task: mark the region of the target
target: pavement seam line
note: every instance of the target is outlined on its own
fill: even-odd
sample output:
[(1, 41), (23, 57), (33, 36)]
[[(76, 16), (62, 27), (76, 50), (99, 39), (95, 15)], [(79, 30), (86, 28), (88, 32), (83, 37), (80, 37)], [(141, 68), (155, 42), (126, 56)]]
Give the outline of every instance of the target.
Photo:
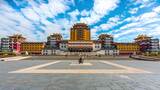
[(62, 61), (53, 61), (55, 62), (51, 62), (39, 65), (33, 66), (31, 67), (18, 70), (9, 72), (10, 73), (23, 72), (28, 71), (32, 70), (30, 71), (35, 70), (39, 68), (40, 68), (54, 64), (61, 62)]
[(17, 57), (13, 57), (3, 58), (0, 59), (4, 59), (6, 61), (16, 61), (28, 58), (30, 58), (30, 56), (24, 56), (26, 57), (18, 56)]
[(100, 61), (100, 62), (111, 65), (121, 68), (125, 69), (129, 71), (133, 71), (138, 72), (138, 71), (148, 73), (153, 73), (145, 70), (144, 70), (136, 68), (131, 67), (118, 64), (107, 61)]

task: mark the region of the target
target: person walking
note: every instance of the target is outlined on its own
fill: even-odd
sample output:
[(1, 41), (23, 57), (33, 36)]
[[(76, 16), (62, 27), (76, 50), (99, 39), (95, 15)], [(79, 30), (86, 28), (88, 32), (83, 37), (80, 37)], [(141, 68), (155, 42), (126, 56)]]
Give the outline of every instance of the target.
[(82, 61), (82, 57), (80, 57), (79, 60), (79, 64), (80, 64), (84, 63)]

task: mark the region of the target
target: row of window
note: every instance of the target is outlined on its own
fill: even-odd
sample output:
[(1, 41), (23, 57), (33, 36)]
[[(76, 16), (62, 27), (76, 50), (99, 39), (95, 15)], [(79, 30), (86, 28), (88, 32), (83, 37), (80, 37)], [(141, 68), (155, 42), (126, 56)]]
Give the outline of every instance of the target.
[(43, 46), (22, 46), (22, 48), (41, 48)]
[(68, 46), (61, 46), (61, 48), (66, 48)]
[(100, 48), (100, 46), (95, 46), (95, 48)]
[[(61, 48), (66, 48), (68, 46), (61, 46)], [(100, 46), (95, 46), (95, 48), (100, 48)]]
[(119, 50), (139, 50), (139, 48), (119, 48)]

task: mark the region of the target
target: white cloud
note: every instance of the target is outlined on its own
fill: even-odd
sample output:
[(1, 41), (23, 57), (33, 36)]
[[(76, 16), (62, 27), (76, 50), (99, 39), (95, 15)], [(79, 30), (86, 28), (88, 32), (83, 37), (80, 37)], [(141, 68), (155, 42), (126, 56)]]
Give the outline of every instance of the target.
[(80, 13), (77, 9), (67, 14), (71, 15), (70, 16), (72, 20), (70, 21), (77, 21), (77, 16), (81, 14)]
[(107, 30), (111, 28), (116, 25), (116, 23), (110, 22), (109, 22), (105, 24), (101, 24), (100, 27), (102, 30)]
[(79, 21), (84, 22), (90, 25), (96, 23), (97, 22), (103, 17), (109, 13), (109, 11), (114, 10), (117, 6), (117, 5), (119, 2), (119, 0), (95, 0), (94, 3), (93, 9), (90, 11), (90, 16), (89, 17), (81, 18), (81, 20)]
[(120, 19), (120, 17), (118, 16), (116, 16), (111, 18), (110, 17), (109, 22), (114, 22), (115, 23), (119, 21)]
[(118, 38), (124, 35), (130, 35), (130, 33), (135, 33), (136, 30), (136, 34), (137, 33), (145, 31), (144, 28), (133, 28), (129, 29), (123, 30), (124, 31), (114, 35), (116, 37), (114, 38)]
[(146, 13), (140, 16), (140, 20), (149, 20), (155, 17), (157, 17), (157, 13), (153, 12), (148, 12), (150, 13)]
[(26, 4), (28, 2), (24, 0), (19, 1), (21, 0), (13, 0), (13, 2), (17, 5), (15, 6), (20, 6)]
[(90, 12), (91, 11), (84, 10), (82, 11), (81, 12), (81, 16), (89, 16)]
[(98, 37), (97, 30), (98, 32), (98, 27), (95, 27), (91, 29), (91, 38), (93, 39), (97, 39)]
[(131, 23), (124, 26), (119, 29), (122, 30), (133, 27), (137, 25), (138, 25), (136, 21), (135, 23)]
[[(0, 35), (9, 35), (17, 33), (23, 34), (30, 41), (35, 41), (37, 40), (44, 41), (48, 35), (56, 32), (57, 33), (62, 33), (66, 40), (67, 39), (69, 38), (69, 31), (73, 24), (79, 22), (77, 16), (79, 15), (84, 17), (80, 18), (80, 22), (83, 22), (92, 25), (100, 20), (111, 11), (115, 9), (120, 1), (121, 0), (94, 0), (94, 4), (92, 9), (88, 11), (84, 9), (84, 10), (80, 12), (80, 11), (76, 9), (66, 14), (71, 15), (71, 19), (65, 18), (58, 19), (54, 18), (57, 15), (66, 11), (70, 9), (69, 5), (74, 5), (74, 0), (49, 0), (49, 3), (47, 4), (39, 0), (40, 4), (34, 2), (33, 0), (29, 1), (17, 2), (16, 0), (16, 5), (20, 6), (26, 3), (27, 2), (29, 6), (25, 6), (24, 8), (21, 8), (21, 12), (18, 12), (15, 10), (9, 5), (4, 1), (0, 0), (0, 21), (1, 19), (0, 28)], [(156, 36), (160, 35), (160, 26), (156, 23), (160, 23), (160, 6), (157, 6), (150, 12), (145, 13), (139, 16), (133, 16), (126, 19), (122, 20), (120, 15), (118, 15), (109, 19), (109, 20), (102, 24), (98, 26), (94, 26), (91, 30), (92, 38), (94, 39), (98, 38), (99, 30), (106, 31), (125, 22), (129, 22), (128, 24), (121, 27), (120, 29), (114, 30), (110, 33), (115, 34), (115, 38), (119, 38), (129, 34), (136, 33), (147, 33), (152, 34)], [(152, 5), (148, 3), (152, 1), (150, 0), (138, 0), (140, 1), (135, 3), (140, 3), (142, 5), (138, 8), (134, 8), (129, 12), (133, 14), (136, 13), (139, 8), (143, 6), (148, 7), (150, 7), (146, 5)], [(52, 18), (53, 22), (47, 20), (47, 17)], [(35, 26), (36, 26), (43, 30), (37, 30)], [(42, 24), (44, 25), (40, 25), (40, 23)]]
[(129, 13), (133, 14), (137, 13), (137, 12), (139, 8), (134, 8), (130, 10)]
[(132, 0), (130, 1), (134, 2), (135, 5), (140, 4), (142, 5), (140, 7), (142, 8), (148, 6), (150, 6), (153, 2), (154, 4), (155, 0)]
[(72, 2), (67, 1), (69, 2), (65, 2), (65, 0), (49, 0), (48, 4), (43, 3), (39, 4), (38, 4), (33, 1), (29, 1), (28, 3), (32, 6), (28, 8), (32, 8), (34, 12), (35, 12), (41, 17), (45, 18), (49, 17), (53, 18), (55, 16), (60, 13), (64, 13), (66, 10), (71, 9), (66, 5)]
[(26, 17), (31, 20), (35, 21), (39, 21), (39, 17), (33, 9), (29, 8), (25, 8), (23, 9), (22, 10), (22, 11), (25, 17)]
[[(0, 3), (0, 20), (2, 20), (0, 24), (0, 35), (6, 35), (4, 36), (11, 35), (17, 33), (21, 34), (26, 37), (28, 41), (42, 41), (46, 40), (46, 37), (50, 34), (55, 32), (58, 33), (58, 32), (60, 33), (62, 32), (62, 28), (63, 26), (56, 23), (52, 23), (46, 20), (47, 17), (53, 17), (60, 13), (65, 13), (63, 12), (69, 9), (69, 8), (67, 5), (71, 2), (67, 1), (69, 2), (64, 2), (64, 0), (52, 0), (48, 3), (50, 4), (43, 4), (45, 3), (39, 4), (38, 4), (32, 1), (28, 2), (30, 6), (24, 7), (26, 8), (21, 8), (21, 12), (18, 12), (15, 10), (9, 5), (5, 2)], [(21, 5), (23, 3), (19, 2), (16, 2), (17, 5)], [(37, 29), (35, 26), (36, 26), (41, 29), (42, 29), (42, 31)], [(38, 24), (40, 23), (44, 24), (42, 25)], [(48, 6), (51, 5), (52, 5), (52, 7)]]
[(151, 36), (159, 36), (160, 34), (160, 26), (158, 25), (156, 25), (153, 32), (147, 33)]
[(67, 4), (73, 3), (70, 1), (71, 2), (64, 0), (49, 0), (49, 5), (48, 3), (49, 7), (48, 7), (52, 14), (57, 15), (59, 13), (63, 13), (70, 8), (68, 6)]
[(156, 36), (160, 35), (160, 28), (159, 24), (156, 23), (160, 23), (160, 16), (157, 12), (159, 7), (157, 7), (153, 9), (153, 11), (145, 13), (139, 16), (135, 17), (131, 17), (124, 20), (124, 21), (128, 21), (132, 23), (130, 23), (125, 25), (118, 30), (115, 30), (116, 32), (115, 31), (116, 35), (115, 33), (116, 38), (118, 38), (124, 35), (128, 35), (132, 33), (136, 34), (140, 33), (142, 34), (146, 34)]
[(99, 30), (101, 30), (106, 31), (119, 24), (120, 23), (122, 22), (119, 22), (120, 18), (119, 16), (114, 16), (116, 17), (109, 18), (109, 19), (106, 23), (99, 25), (100, 26), (96, 28)]
[(160, 6), (159, 6), (155, 8), (152, 10), (157, 13), (160, 13)]
[(97, 14), (101, 15), (105, 15), (104, 14), (108, 13), (108, 11), (113, 10), (116, 6), (117, 8), (117, 3), (120, 1), (117, 0), (95, 0), (94, 3), (93, 11)]

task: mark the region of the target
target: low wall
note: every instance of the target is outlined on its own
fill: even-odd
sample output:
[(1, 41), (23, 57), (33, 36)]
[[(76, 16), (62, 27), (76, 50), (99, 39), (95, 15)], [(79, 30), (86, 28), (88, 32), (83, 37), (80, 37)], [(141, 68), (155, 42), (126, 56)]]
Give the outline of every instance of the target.
[(139, 55), (131, 55), (130, 57), (134, 59), (140, 60), (153, 61), (159, 61), (160, 59), (160, 58), (156, 58), (147, 56)]
[[(23, 60), (77, 60), (81, 57), (79, 56), (33, 56), (31, 57)], [(84, 57), (86, 61), (87, 60), (134, 60), (131, 58), (128, 57), (130, 56), (105, 56), (99, 55), (101, 56), (86, 56)]]

